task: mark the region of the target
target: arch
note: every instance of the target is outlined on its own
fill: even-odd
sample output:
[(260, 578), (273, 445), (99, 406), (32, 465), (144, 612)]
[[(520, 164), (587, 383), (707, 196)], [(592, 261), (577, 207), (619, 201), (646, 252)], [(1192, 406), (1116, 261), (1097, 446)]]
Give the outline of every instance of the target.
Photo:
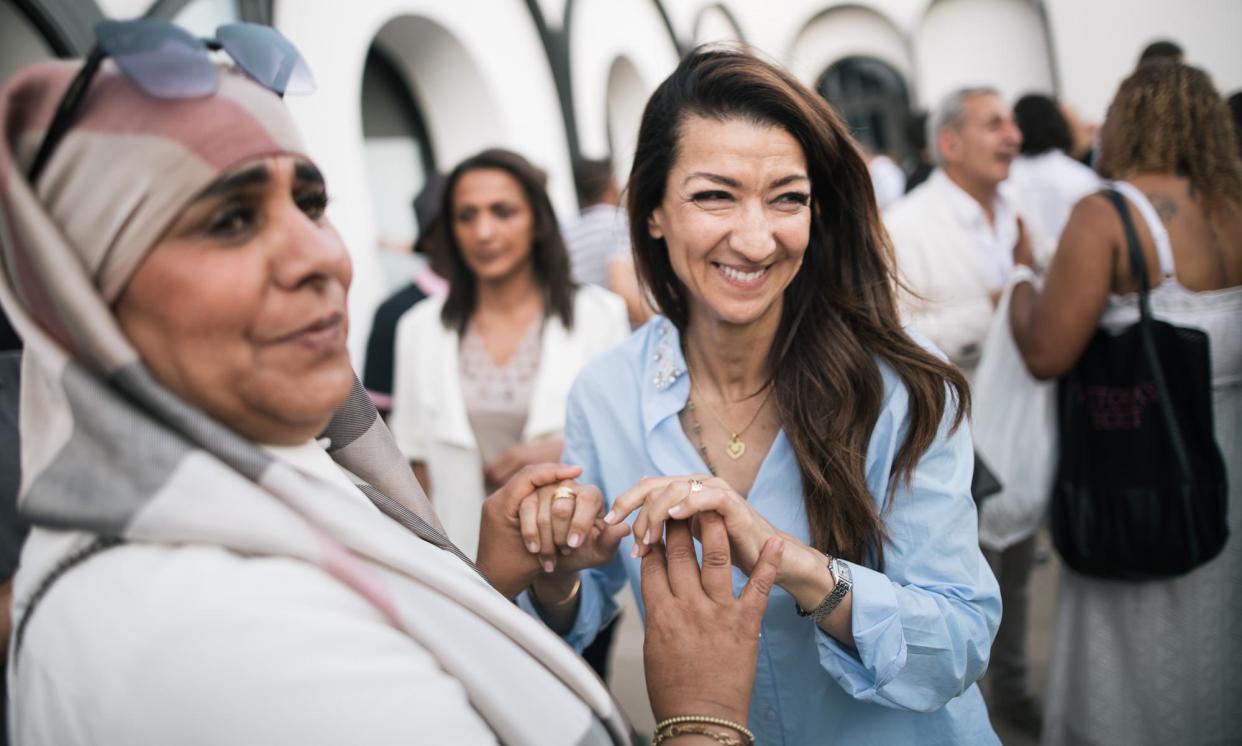
[(618, 56), (609, 68), (606, 96), (607, 137), (614, 171), (620, 181), (624, 181), (629, 172), (633, 155), (637, 142), (638, 130), (647, 97), (647, 92), (637, 68), (628, 57)]
[[(625, 101), (641, 99), (642, 103), (676, 65), (679, 58), (679, 48), (667, 25), (667, 19), (654, 4), (623, 4), (605, 0), (577, 0), (570, 3), (566, 19), (574, 110), (581, 155), (594, 158), (612, 157), (614, 164), (624, 164), (626, 170), (618, 170), (618, 179), (625, 179), (632, 156), (632, 149), (626, 152), (610, 152), (610, 86), (616, 61), (622, 57), (630, 67), (615, 81), (620, 86), (624, 80)], [(612, 145), (626, 141), (617, 131), (612, 138)], [(617, 116), (622, 116), (629, 108), (618, 103), (616, 107)], [(652, 43), (659, 39), (668, 40), (663, 46)]]
[[(1054, 82), (1045, 17), (1035, 0), (933, 0), (917, 24), (913, 35), (918, 74), (919, 104), (929, 108), (954, 89), (971, 85), (987, 85), (997, 88), (1004, 98), (1011, 100), (1030, 90), (1054, 90)], [(964, 34), (969, 34), (969, 44), (962, 43)], [(986, 33), (970, 31), (985, 29)]]
[(871, 151), (889, 153), (899, 162), (911, 153), (906, 134), (910, 110), (909, 97), (906, 81), (899, 72), (886, 62), (875, 57), (851, 56), (837, 61), (820, 76), (816, 88), (827, 99), (846, 122), (859, 143)]
[(421, 15), (403, 15), (388, 21), (375, 36), (373, 45), (387, 56), (408, 84), (417, 100), (431, 105), (420, 109), (425, 115), (426, 134), (434, 145), (433, 160), (446, 164), (453, 164), (487, 145), (503, 143), (506, 139), (502, 127), (502, 112), (479, 65), (457, 36), (435, 20)]
[(693, 27), (693, 46), (696, 47), (703, 44), (722, 41), (736, 41), (745, 42), (746, 38), (739, 24), (729, 9), (722, 4), (718, 3), (704, 6), (696, 16)]
[[(403, 253), (416, 236), (418, 228), (411, 207), (413, 199), (426, 181), (427, 174), (436, 168), (433, 148), (427, 134), (421, 107), (398, 66), (382, 48), (372, 45), (364, 66), (361, 96), (363, 151), (371, 196), (369, 202), (375, 218), (377, 243), (380, 249)], [(390, 287), (405, 283), (406, 277), (390, 277), (385, 273)]]
[(809, 19), (796, 36), (786, 56), (790, 70), (806, 84), (816, 84), (825, 71), (838, 61), (851, 57), (866, 57), (881, 61), (897, 72), (905, 82), (908, 89), (912, 87), (914, 65), (906, 37), (889, 18), (874, 9), (858, 5), (841, 5), (819, 13)]

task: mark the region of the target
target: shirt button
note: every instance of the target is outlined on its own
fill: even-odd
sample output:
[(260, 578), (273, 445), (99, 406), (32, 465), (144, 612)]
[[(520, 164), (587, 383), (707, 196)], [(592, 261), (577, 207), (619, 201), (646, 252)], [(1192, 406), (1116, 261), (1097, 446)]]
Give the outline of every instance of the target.
[(766, 720), (773, 722), (777, 720), (778, 718), (777, 714), (774, 708), (769, 707), (764, 710), (763, 715)]

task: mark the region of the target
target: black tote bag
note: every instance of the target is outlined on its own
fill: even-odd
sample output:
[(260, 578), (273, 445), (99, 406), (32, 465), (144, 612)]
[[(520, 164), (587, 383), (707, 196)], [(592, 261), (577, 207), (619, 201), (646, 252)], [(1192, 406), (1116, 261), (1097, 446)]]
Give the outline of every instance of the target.
[(1050, 520), (1053, 543), (1066, 564), (1078, 573), (1097, 577), (1137, 581), (1167, 578), (1183, 574), (1217, 556), (1228, 538), (1226, 477), (1223, 460), (1214, 436), (1209, 339), (1204, 331), (1177, 326), (1152, 318), (1147, 269), (1124, 199), (1116, 191), (1103, 192), (1119, 211), (1125, 230), (1132, 273), (1140, 289), (1140, 321), (1115, 335), (1099, 329), (1074, 368), (1059, 381), (1057, 393), (1059, 444), (1058, 465), (1051, 498)]

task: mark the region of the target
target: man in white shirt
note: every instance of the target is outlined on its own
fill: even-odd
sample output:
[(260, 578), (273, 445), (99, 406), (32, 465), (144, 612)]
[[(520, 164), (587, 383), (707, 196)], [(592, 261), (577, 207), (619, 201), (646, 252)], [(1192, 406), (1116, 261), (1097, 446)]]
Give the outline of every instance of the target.
[[(930, 337), (970, 378), (974, 371), (998, 301), (1013, 265), (1014, 246), (1022, 239), (1043, 248), (1046, 240), (1029, 221), (1020, 221), (1016, 194), (1001, 190), (1023, 141), (1009, 106), (990, 88), (965, 88), (948, 95), (930, 117), (929, 138), (938, 170), (885, 213), (885, 223), (895, 247), (898, 273), (906, 287), (899, 296), (907, 323)], [(1035, 545), (1035, 534), (1000, 551), (983, 550), (1000, 584), (1004, 616), (992, 649), (988, 677), (988, 698), (992, 715), (1031, 736), (1039, 733), (1040, 706), (1028, 689), (1026, 656), (1027, 596)]]
[(969, 376), (977, 364), (995, 305), (1012, 266), (1012, 251), (1019, 238), (1018, 214), (1010, 197), (1000, 191), (1021, 144), (1021, 136), (1008, 105), (990, 88), (965, 88), (948, 95), (934, 112), (929, 123), (929, 139), (938, 168), (925, 182), (893, 205), (885, 214), (885, 223), (895, 247), (899, 274), (908, 291), (899, 295), (908, 323), (927, 335)]

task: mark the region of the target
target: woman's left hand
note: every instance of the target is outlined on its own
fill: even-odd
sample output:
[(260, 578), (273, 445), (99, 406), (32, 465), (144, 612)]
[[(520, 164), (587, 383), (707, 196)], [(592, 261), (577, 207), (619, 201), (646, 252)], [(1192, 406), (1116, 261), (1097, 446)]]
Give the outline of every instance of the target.
[(797, 540), (777, 530), (724, 480), (710, 475), (693, 474), (684, 476), (655, 478), (647, 477), (615, 500), (604, 522), (611, 525), (624, 521), (636, 508), (640, 511), (632, 527), (635, 540), (634, 556), (643, 557), (662, 539), (667, 519), (688, 520), (701, 512), (714, 511), (723, 517), (730, 542), (733, 563), (746, 574), (750, 575), (767, 539), (777, 535), (789, 543), (798, 544)]

